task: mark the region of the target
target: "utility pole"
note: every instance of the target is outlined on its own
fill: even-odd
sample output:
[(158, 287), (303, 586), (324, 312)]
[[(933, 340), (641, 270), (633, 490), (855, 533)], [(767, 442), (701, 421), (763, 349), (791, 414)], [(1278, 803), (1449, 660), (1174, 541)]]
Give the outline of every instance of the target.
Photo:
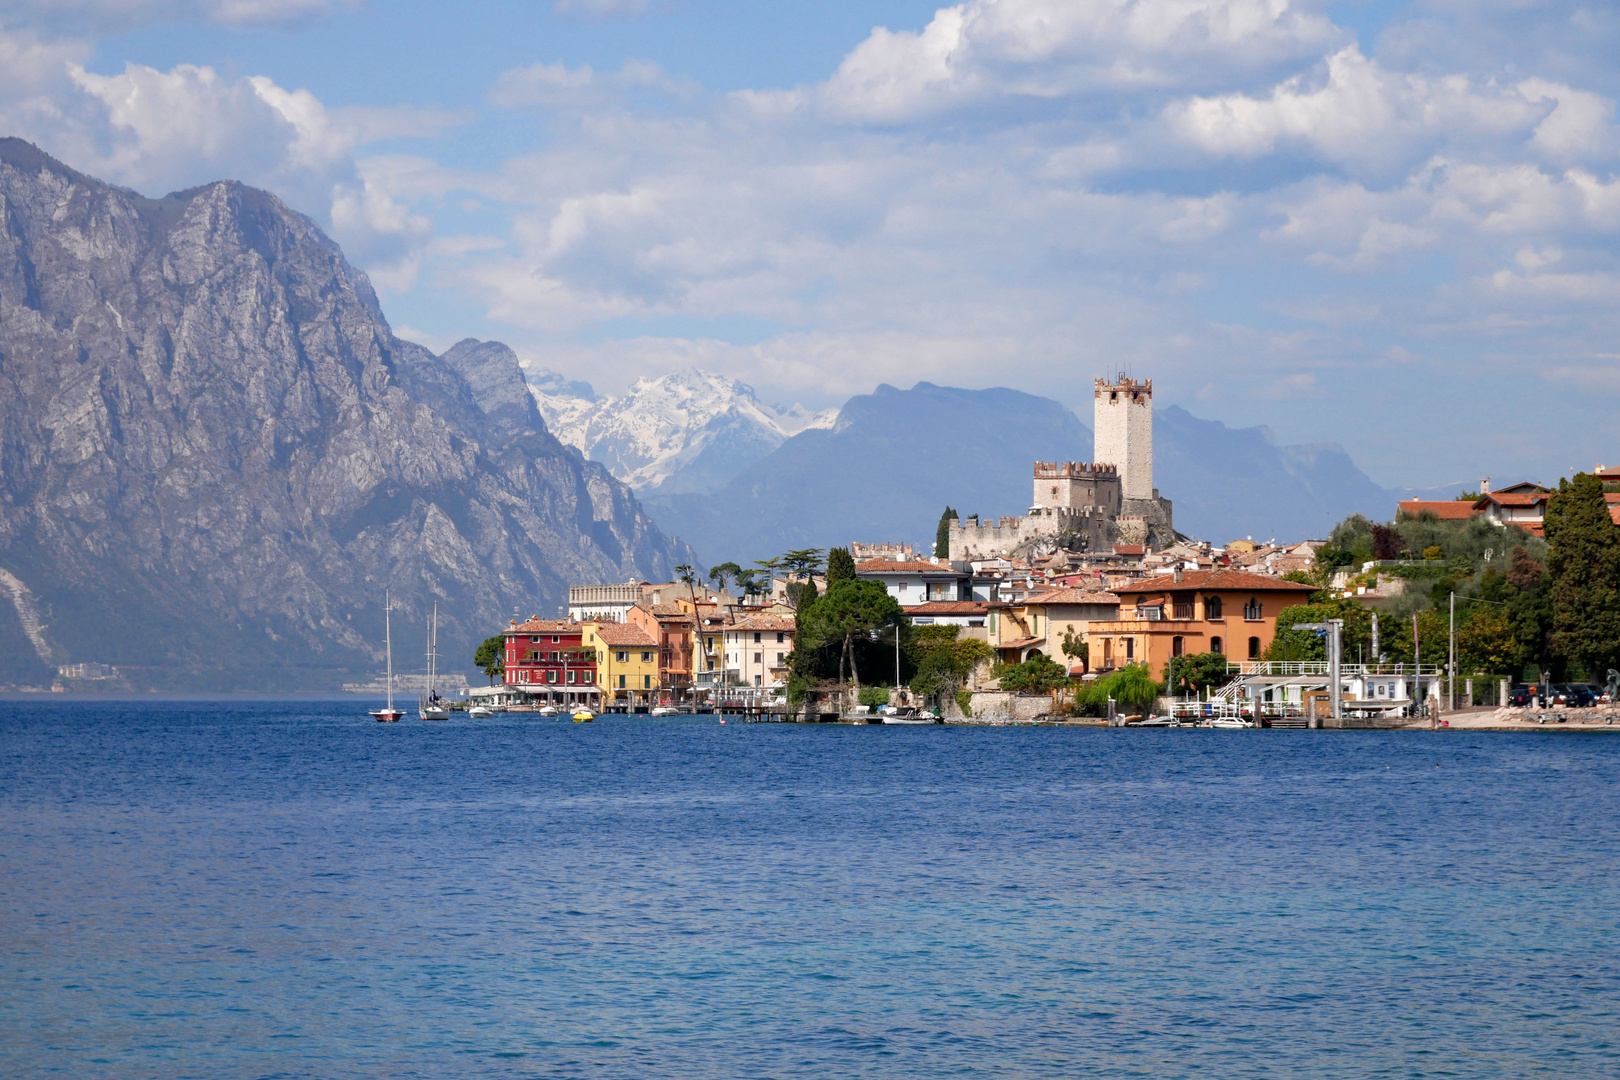
[(1456, 697), (1455, 693), (1456, 671), (1456, 636), (1455, 613), (1455, 592), (1451, 591), (1449, 601), (1449, 634), (1448, 645), (1449, 649), (1448, 664), (1448, 711), (1456, 711)]

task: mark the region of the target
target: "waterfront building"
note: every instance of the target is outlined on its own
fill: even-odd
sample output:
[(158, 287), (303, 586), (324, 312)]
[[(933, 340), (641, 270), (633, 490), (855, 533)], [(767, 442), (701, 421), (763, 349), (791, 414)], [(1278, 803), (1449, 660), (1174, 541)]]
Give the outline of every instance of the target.
[(722, 626), (724, 685), (750, 687), (774, 686), (785, 682), (788, 672), (787, 657), (793, 650), (795, 619), (791, 616), (767, 614), (738, 615)]
[(1259, 659), (1274, 639), (1277, 616), (1283, 608), (1307, 602), (1315, 587), (1238, 570), (1221, 570), (1163, 575), (1115, 585), (1113, 591), (1121, 602), (1116, 620), (1091, 622), (1086, 631), (1090, 668), (1095, 671), (1106, 671), (1135, 663), (1146, 663), (1156, 679), (1171, 657), (1214, 652), (1239, 660)]
[(1094, 624), (1118, 619), (1120, 599), (1115, 593), (1074, 588), (1048, 588), (1032, 594), (1018, 601), (990, 605), (991, 644), (1001, 662), (1017, 664), (1041, 653), (1068, 667), (1084, 671), (1084, 664), (1061, 651), (1066, 636), (1078, 642), (1086, 642), (1088, 630)]
[(695, 685), (694, 674), (698, 668), (695, 652), (697, 621), (692, 607), (675, 603), (654, 604), (643, 601), (627, 611), (627, 623), (644, 631), (656, 644), (657, 680), (660, 702), (684, 702), (691, 697)]
[(879, 582), (904, 607), (932, 601), (956, 601), (973, 599), (974, 572), (966, 562), (955, 563), (932, 560), (901, 561), (878, 559), (856, 564), (856, 573), (859, 578)]
[(604, 707), (620, 708), (630, 711), (652, 705), (660, 688), (657, 640), (643, 627), (626, 622), (586, 622), (582, 627), (582, 644), (585, 649), (594, 652)]
[(503, 683), (534, 698), (552, 702), (579, 703), (594, 701), (599, 695), (595, 651), (583, 646), (583, 625), (569, 620), (544, 620), (533, 616), (521, 623), (514, 619), (505, 631), (505, 668)]

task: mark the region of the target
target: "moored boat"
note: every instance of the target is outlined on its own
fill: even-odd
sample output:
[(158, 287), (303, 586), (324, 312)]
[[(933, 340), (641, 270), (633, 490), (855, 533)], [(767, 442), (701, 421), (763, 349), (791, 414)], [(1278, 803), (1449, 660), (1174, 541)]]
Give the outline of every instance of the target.
[(490, 707), (479, 705), (473, 705), (468, 710), (468, 717), (476, 719), (491, 718), (494, 716), (494, 711)]
[(435, 600), (428, 635), (428, 692), (419, 698), (419, 717), (423, 720), (442, 721), (450, 719), (451, 711), (449, 704), (438, 694), (436, 685), (437, 669), (437, 648), (436, 644), (437, 624), (437, 603)]
[(573, 721), (577, 723), (584, 723), (593, 722), (597, 714), (586, 708), (582, 708), (572, 714)]
[(391, 621), (391, 599), (385, 591), (385, 635), (387, 663), (386, 685), (387, 703), (384, 709), (371, 711), (370, 715), (379, 722), (392, 723), (403, 719), (403, 711), (395, 708), (393, 703), (392, 684)]

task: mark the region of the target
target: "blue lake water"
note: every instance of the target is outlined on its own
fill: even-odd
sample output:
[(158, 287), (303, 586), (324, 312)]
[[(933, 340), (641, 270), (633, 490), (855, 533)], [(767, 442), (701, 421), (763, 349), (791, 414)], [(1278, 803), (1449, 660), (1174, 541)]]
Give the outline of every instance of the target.
[(1606, 735), (828, 727), (611, 717), (586, 726), (531, 718), (376, 725), (358, 703), (9, 703), (0, 722), (0, 1074), (9, 1077), (1595, 1077), (1620, 1075), (1620, 740)]

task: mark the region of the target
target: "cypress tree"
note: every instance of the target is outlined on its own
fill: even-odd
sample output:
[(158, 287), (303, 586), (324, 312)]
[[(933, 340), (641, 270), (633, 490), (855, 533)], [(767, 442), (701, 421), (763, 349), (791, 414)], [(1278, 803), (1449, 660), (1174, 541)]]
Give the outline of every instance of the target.
[(950, 558), (949, 543), (949, 521), (959, 516), (955, 510), (947, 506), (940, 517), (937, 527), (934, 554), (937, 558), (946, 559)]
[(1547, 570), (1551, 580), (1554, 648), (1567, 659), (1583, 665), (1589, 678), (1601, 676), (1604, 668), (1620, 662), (1620, 532), (1609, 515), (1600, 479), (1589, 474), (1579, 474), (1572, 480), (1560, 480), (1559, 490), (1550, 497), (1543, 525), (1549, 548)]
[(833, 548), (828, 551), (826, 570), (826, 580), (828, 588), (840, 581), (856, 579), (855, 563), (849, 550), (844, 548)]

